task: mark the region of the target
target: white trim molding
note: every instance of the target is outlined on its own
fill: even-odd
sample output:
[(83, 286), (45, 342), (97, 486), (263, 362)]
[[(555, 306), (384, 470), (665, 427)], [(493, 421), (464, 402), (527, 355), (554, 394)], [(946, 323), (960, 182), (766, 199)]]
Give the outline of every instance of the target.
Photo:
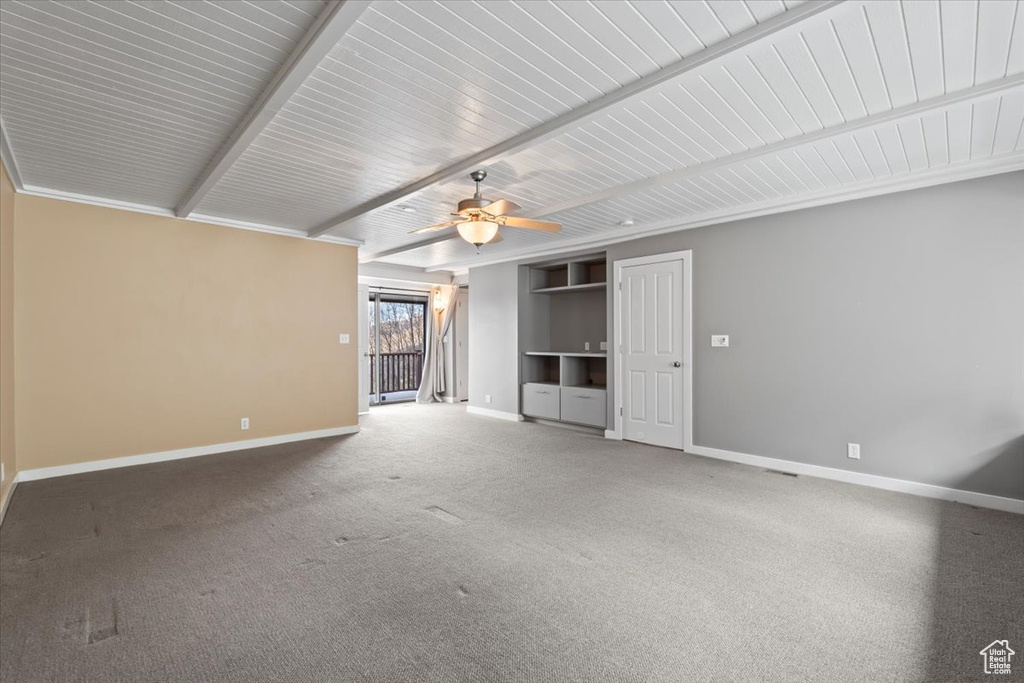
[(614, 262), (613, 295), (613, 347), (611, 355), (615, 361), (613, 393), (613, 429), (605, 432), (606, 438), (622, 439), (623, 429), (622, 367), (622, 268), (672, 261), (682, 261), (683, 309), (682, 313), (683, 413), (683, 443), (678, 446), (683, 450), (692, 445), (693, 433), (693, 282), (692, 271), (693, 261), (692, 250), (677, 251), (618, 260)]
[(444, 270), (459, 272), (470, 267), (481, 267), (505, 262), (556, 256), (569, 252), (601, 249), (611, 245), (674, 232), (821, 206), (828, 205), (1017, 171), (1024, 170), (1024, 157), (1019, 150), (981, 160), (969, 160), (930, 170), (906, 175), (899, 179), (887, 178), (863, 182), (716, 211), (685, 218), (676, 217), (648, 223), (638, 224), (626, 230), (556, 241), (549, 246), (506, 251), (492, 258), (482, 255), (473, 260), (458, 260), (425, 267), (427, 272)]
[(10, 488), (8, 490), (7, 495), (0, 504), (0, 524), (2, 524), (6, 514), (6, 512), (15, 492), (16, 487), (21, 479), (21, 472), (16, 472), (12, 479)]
[[(157, 216), (234, 228), (296, 238), (307, 239), (305, 232), (301, 230), (254, 223), (200, 214), (193, 214), (188, 217), (177, 217), (172, 209), (86, 195), (30, 185), (15, 189), (21, 194), (84, 204)], [(355, 246), (360, 246), (364, 243), (360, 240), (334, 236), (325, 236), (315, 240), (324, 242)]]
[(442, 284), (446, 285), (452, 283), (452, 275), (447, 271), (436, 271), (428, 272), (421, 268), (383, 263), (361, 263), (358, 267), (358, 275), (360, 282), (366, 282), (370, 284), (375, 284), (371, 280), (385, 282), (408, 283), (414, 283), (430, 287)]
[(20, 191), (23, 187), (23, 180), (18, 167), (16, 161), (3, 120), (0, 117), (0, 160), (5, 168), (15, 190)]
[(360, 429), (358, 425), (347, 426), (238, 441), (107, 459), (20, 471), (18, 475), (20, 481), (30, 481), (125, 467), (217, 454), (294, 442), (356, 433)]
[(747, 465), (831, 480), (942, 500), (957, 502), (1024, 515), (1024, 501), (1005, 497), (892, 478), (847, 470), (828, 467), (695, 445), (691, 445), (684, 451), (687, 453)]
[(896, 121), (921, 115), (937, 109), (946, 109), (961, 103), (996, 97), (1024, 85), (1024, 74), (1017, 74), (979, 85), (931, 99), (920, 101), (834, 126), (806, 133), (742, 152), (644, 178), (636, 181), (619, 185), (584, 196), (573, 197), (528, 213), (527, 217), (538, 218), (562, 212), (655, 187), (695, 177), (734, 165), (781, 153), (821, 141), (831, 139), (857, 131), (874, 128)]
[(469, 405), (466, 409), (467, 413), (509, 421), (520, 422), (524, 420), (523, 416), (519, 414), (478, 407)]

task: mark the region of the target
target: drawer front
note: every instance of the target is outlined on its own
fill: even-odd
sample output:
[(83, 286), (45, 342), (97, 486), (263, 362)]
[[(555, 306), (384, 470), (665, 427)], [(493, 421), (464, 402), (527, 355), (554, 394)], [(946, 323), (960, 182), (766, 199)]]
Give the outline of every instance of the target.
[(560, 409), (559, 405), (560, 387), (542, 384), (527, 383), (522, 385), (522, 414), (530, 416), (556, 420), (560, 419)]
[(575, 423), (604, 428), (606, 424), (607, 406), (606, 391), (595, 389), (565, 387), (561, 388), (561, 420)]

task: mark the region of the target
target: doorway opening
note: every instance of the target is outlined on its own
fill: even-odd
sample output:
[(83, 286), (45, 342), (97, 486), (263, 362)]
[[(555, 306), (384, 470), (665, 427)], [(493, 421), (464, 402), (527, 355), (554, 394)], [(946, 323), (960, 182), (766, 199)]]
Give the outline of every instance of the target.
[(425, 351), (428, 297), (420, 295), (405, 295), (370, 291), (368, 305), (368, 340), (366, 358), (368, 365), (369, 389), (369, 404), (374, 405), (415, 400), (421, 381)]

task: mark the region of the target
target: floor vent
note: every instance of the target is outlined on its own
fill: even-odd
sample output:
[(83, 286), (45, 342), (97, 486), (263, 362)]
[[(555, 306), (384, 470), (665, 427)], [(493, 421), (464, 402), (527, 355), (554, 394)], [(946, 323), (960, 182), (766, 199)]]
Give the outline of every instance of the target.
[(765, 472), (773, 474), (796, 478), (800, 475), (794, 473), (786, 472), (778, 470), (770, 469), (766, 469)]

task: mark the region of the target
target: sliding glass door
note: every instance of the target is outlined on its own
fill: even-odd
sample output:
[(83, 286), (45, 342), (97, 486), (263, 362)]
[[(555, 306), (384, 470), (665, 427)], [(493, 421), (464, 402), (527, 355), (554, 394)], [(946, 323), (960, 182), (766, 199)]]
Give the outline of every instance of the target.
[(368, 316), (369, 330), (367, 354), (368, 370), (370, 381), (370, 405), (400, 401), (413, 400), (418, 390), (422, 375), (426, 335), (426, 316), (428, 297), (418, 295), (405, 295), (370, 291)]

